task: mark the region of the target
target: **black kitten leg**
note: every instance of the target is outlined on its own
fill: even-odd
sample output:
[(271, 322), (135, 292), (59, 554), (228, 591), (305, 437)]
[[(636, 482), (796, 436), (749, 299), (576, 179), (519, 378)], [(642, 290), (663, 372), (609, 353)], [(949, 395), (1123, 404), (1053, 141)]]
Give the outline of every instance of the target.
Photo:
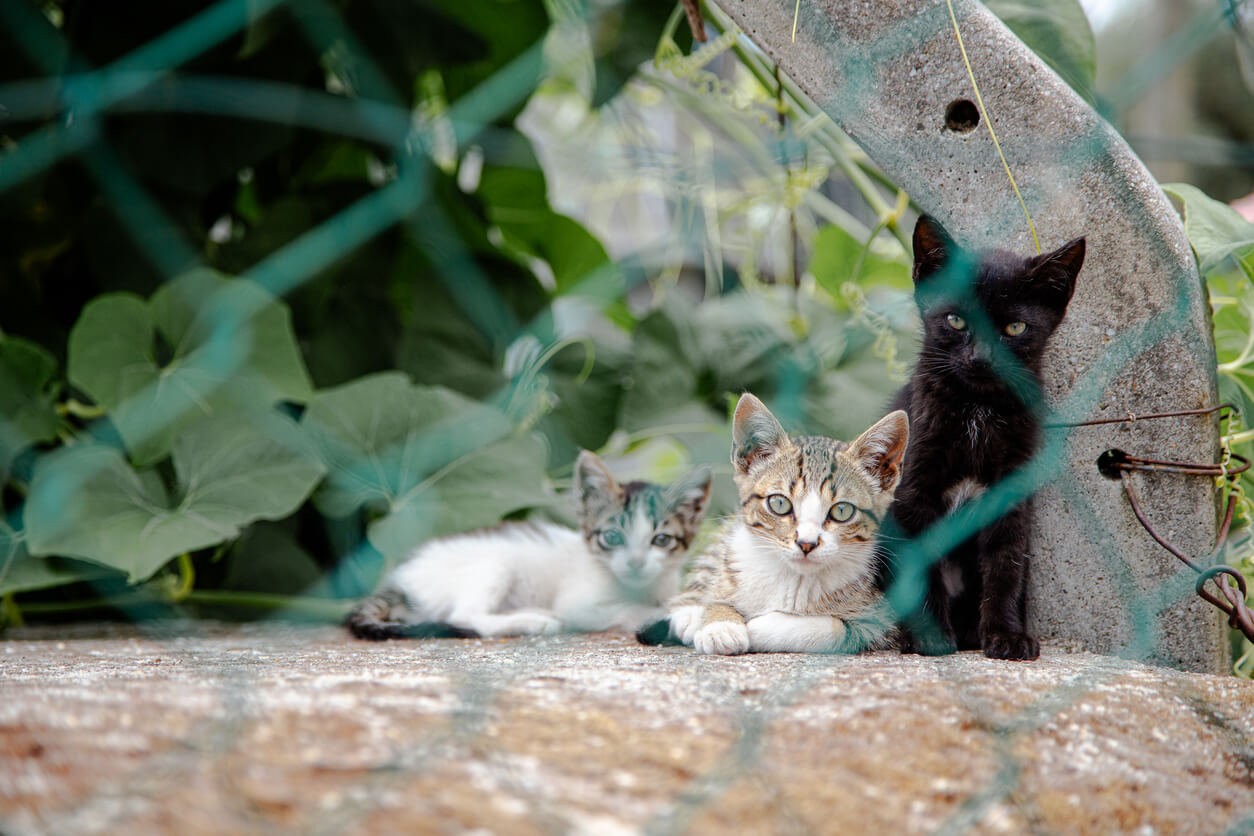
[[(914, 539), (906, 531), (922, 532), (941, 518), (943, 512), (916, 493), (907, 501), (903, 500), (903, 494), (898, 492), (898, 504), (894, 505), (883, 534), (880, 548), (887, 571), (881, 577), (888, 586), (925, 579), (926, 589), (923, 599), (908, 610), (899, 614), (899, 646), (902, 653), (915, 653), (923, 655), (945, 655), (956, 651), (956, 642), (950, 616), (950, 603), (940, 579), (940, 567), (951, 557), (945, 556), (925, 568), (919, 564), (927, 560), (926, 556), (898, 545)], [(903, 562), (902, 551), (912, 555), (912, 566)]]
[(683, 644), (671, 635), (669, 618), (665, 618), (643, 627), (636, 633), (637, 642), (644, 645), (655, 646), (661, 645), (668, 646), (675, 646)]
[(984, 654), (993, 659), (1029, 660), (1039, 657), (1039, 642), (1026, 632), (1025, 619), (1029, 553), (1029, 532), (1032, 515), (1031, 504), (1026, 502), (983, 531), (978, 535), (983, 592), (980, 608), (979, 636)]
[(944, 567), (953, 558), (946, 556), (930, 568), (928, 574), (928, 588), (922, 611), (917, 613), (905, 622), (901, 644), (903, 652), (932, 656), (947, 655), (955, 652), (958, 648), (952, 623), (951, 600), (941, 579)]

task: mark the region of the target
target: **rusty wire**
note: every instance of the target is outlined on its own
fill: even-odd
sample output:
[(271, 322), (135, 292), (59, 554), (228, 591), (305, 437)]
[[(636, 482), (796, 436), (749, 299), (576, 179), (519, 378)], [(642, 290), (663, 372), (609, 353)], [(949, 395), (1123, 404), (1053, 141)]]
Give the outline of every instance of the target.
[[(1178, 417), (1209, 414), (1226, 409), (1230, 412), (1235, 412), (1239, 411), (1235, 405), (1226, 402), (1212, 407), (1136, 415), (1132, 414), (1119, 418), (1096, 419), (1087, 421), (1068, 423), (1047, 423), (1043, 426), (1050, 428), (1063, 428), (1093, 426), (1117, 423), (1131, 423), (1139, 421), (1173, 417)], [(1225, 419), (1227, 415), (1220, 415), (1220, 420)]]
[[(1235, 568), (1215, 563), (1223, 550), (1230, 531), (1238, 499), (1238, 491), (1232, 490), (1228, 495), (1225, 513), (1214, 548), (1202, 566), (1191, 559), (1159, 534), (1146, 517), (1139, 504), (1131, 478), (1131, 471), (1163, 472), (1223, 478), (1235, 487), (1236, 477), (1251, 467), (1250, 460), (1226, 450), (1225, 463), (1218, 464), (1172, 461), (1133, 456), (1119, 449), (1112, 448), (1103, 452), (1097, 461), (1097, 467), (1104, 477), (1120, 481), (1135, 517), (1155, 541), (1198, 575), (1195, 587), (1196, 594), (1226, 614), (1229, 626), (1238, 629), (1250, 640), (1254, 642), (1254, 615), (1246, 603), (1247, 590), (1245, 578)], [(1093, 426), (1114, 423), (1129, 423), (1141, 420), (1209, 414), (1225, 409), (1236, 413), (1236, 407), (1228, 402), (1208, 408), (1127, 416), (1123, 418), (1101, 419), (1069, 424), (1052, 424), (1047, 426), (1060, 427)], [(1218, 594), (1207, 588), (1207, 582), (1213, 582)], [(1232, 459), (1240, 463), (1235, 468), (1227, 465)], [(1223, 582), (1223, 575), (1231, 579), (1231, 583)]]

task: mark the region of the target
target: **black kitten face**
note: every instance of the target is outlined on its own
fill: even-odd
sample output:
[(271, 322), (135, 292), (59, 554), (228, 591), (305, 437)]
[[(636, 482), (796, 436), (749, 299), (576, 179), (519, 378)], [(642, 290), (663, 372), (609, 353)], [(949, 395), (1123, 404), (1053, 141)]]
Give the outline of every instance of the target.
[(1062, 320), (1084, 257), (1085, 239), (1076, 239), (1053, 252), (1028, 258), (999, 250), (977, 256), (959, 248), (935, 219), (921, 216), (914, 232), (916, 300), (925, 327), (919, 367), (976, 393), (1012, 389), (1024, 399), (1038, 383), (1041, 359), (1049, 338)]

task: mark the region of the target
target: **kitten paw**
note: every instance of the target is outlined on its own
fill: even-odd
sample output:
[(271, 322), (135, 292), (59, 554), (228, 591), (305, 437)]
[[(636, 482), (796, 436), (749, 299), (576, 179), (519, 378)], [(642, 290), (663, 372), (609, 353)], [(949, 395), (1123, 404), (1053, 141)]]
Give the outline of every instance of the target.
[(700, 654), (736, 655), (748, 652), (750, 645), (749, 635), (746, 625), (742, 622), (720, 620), (712, 622), (700, 628), (696, 633), (693, 645)]
[(990, 658), (1012, 660), (1032, 660), (1039, 657), (1040, 648), (1037, 639), (1025, 633), (1013, 632), (989, 632), (984, 637), (982, 644), (984, 655)]
[(672, 636), (669, 619), (662, 619), (639, 629), (636, 633), (636, 639), (640, 644), (650, 646), (673, 646), (681, 643)]
[(677, 608), (669, 616), (670, 634), (686, 645), (690, 646), (694, 644), (695, 637), (702, 625), (704, 610), (702, 606), (691, 605)]
[(903, 654), (916, 654), (928, 656), (937, 656), (953, 654), (957, 651), (957, 645), (953, 638), (935, 629), (924, 632), (904, 632), (900, 641), (900, 649)]

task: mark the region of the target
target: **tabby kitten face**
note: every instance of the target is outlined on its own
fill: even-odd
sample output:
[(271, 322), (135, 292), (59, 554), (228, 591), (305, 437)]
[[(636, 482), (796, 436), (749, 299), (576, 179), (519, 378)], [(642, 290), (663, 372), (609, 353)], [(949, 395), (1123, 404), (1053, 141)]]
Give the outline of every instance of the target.
[(914, 235), (916, 299), (924, 325), (924, 338), (919, 360), (920, 370), (943, 378), (970, 391), (985, 392), (1008, 387), (1025, 398), (1032, 396), (1046, 343), (1063, 318), (1085, 256), (1085, 239), (1076, 239), (1050, 253), (1028, 258), (997, 250), (978, 257), (958, 247), (939, 223), (925, 215), (917, 222)]
[(876, 535), (900, 479), (902, 462), (908, 439), (908, 419), (902, 410), (887, 415), (851, 444), (824, 437), (790, 437), (761, 401), (745, 393), (737, 406), (733, 427), (734, 478), (741, 498), (741, 521), (762, 545), (769, 546), (786, 565), (801, 574), (830, 571), (837, 563), (861, 570), (874, 560)]
[(648, 587), (666, 571), (679, 565), (696, 534), (708, 502), (712, 477), (708, 468), (701, 467), (669, 486), (633, 481), (620, 486), (595, 454), (583, 450), (577, 461), (575, 471), (575, 490), (583, 534), (589, 550), (603, 562), (623, 585), (636, 588)]

